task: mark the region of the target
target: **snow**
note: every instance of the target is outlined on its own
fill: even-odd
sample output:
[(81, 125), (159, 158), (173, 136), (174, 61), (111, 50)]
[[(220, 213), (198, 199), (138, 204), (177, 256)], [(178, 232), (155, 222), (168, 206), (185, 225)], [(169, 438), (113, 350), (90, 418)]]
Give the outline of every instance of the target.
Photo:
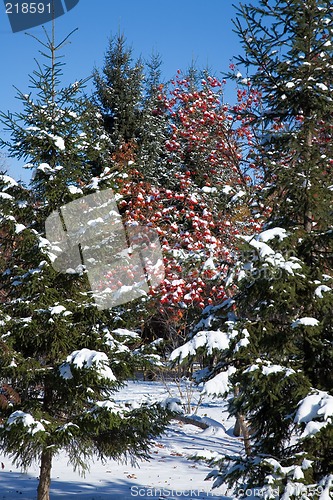
[(83, 193), (82, 189), (77, 187), (73, 185), (69, 185), (68, 187), (68, 191), (69, 190), (71, 194), (83, 194)]
[(63, 151), (65, 150), (65, 144), (63, 138), (59, 137), (60, 136), (55, 136), (51, 134), (48, 134), (50, 138), (52, 138), (54, 141), (55, 146), (60, 150)]
[(324, 420), (330, 420), (333, 415), (333, 396), (331, 396), (326, 393), (323, 394), (325, 394), (320, 403), (321, 407), (319, 408), (318, 413), (319, 416), (323, 416)]
[(323, 292), (331, 291), (332, 289), (326, 285), (321, 285), (317, 287), (314, 293), (318, 298), (323, 298)]
[(4, 192), (0, 192), (0, 198), (5, 199), (14, 199), (14, 197), (13, 196), (9, 194)]
[(59, 150), (64, 151), (65, 149), (65, 144), (63, 138), (60, 137), (50, 133), (45, 130), (40, 130), (40, 128), (38, 127), (30, 126), (26, 128), (26, 131), (39, 132), (44, 135), (48, 136), (54, 143), (54, 144)]
[(216, 461), (223, 458), (223, 455), (220, 454), (216, 452), (213, 452), (209, 450), (204, 449), (194, 453), (196, 454), (192, 456), (195, 458), (202, 458), (208, 461)]
[(302, 498), (307, 499), (315, 497), (316, 498), (322, 499), (322, 497), (317, 497), (316, 492), (320, 493), (325, 489), (320, 486), (315, 484), (311, 485), (307, 484), (308, 485), (303, 484), (302, 479), (304, 479), (304, 470), (307, 470), (311, 465), (311, 461), (307, 460), (303, 460), (302, 465), (293, 465), (284, 467), (279, 462), (279, 461), (273, 458), (267, 458), (262, 461), (267, 464), (273, 469), (274, 473), (266, 477), (268, 484), (273, 482), (274, 478), (278, 476), (285, 476), (287, 479), (287, 483), (284, 492), (280, 497), (278, 494), (278, 487), (276, 493), (272, 496), (264, 496), (264, 498), (281, 498), (281, 500), (289, 500), (292, 498)]
[(332, 497), (330, 493), (333, 485), (333, 475), (328, 475), (330, 476), (326, 476), (325, 480), (321, 481), (321, 483), (323, 490), (319, 498), (319, 500), (331, 500)]
[(99, 189), (99, 185), (100, 179), (96, 177), (93, 177), (91, 180), (90, 184), (87, 185), (87, 188), (93, 190), (97, 190)]
[(122, 285), (118, 290), (114, 291), (108, 287), (103, 290), (100, 294), (96, 293), (93, 295), (95, 299), (97, 305), (99, 309), (111, 308), (116, 306), (130, 301), (141, 296), (147, 295), (148, 287), (145, 281), (135, 283), (134, 285)]
[(52, 174), (56, 174), (58, 172), (64, 168), (60, 165), (53, 167), (46, 163), (42, 163), (35, 169), (34, 170), (32, 175), (32, 179), (34, 179), (36, 175), (37, 171), (41, 171), (46, 174), (49, 175), (51, 180), (53, 178)]
[(30, 433), (33, 435), (38, 432), (44, 432), (45, 430), (44, 426), (40, 422), (35, 420), (31, 414), (20, 411), (15, 411), (8, 417), (7, 421), (7, 425), (10, 426), (20, 424), (22, 423), (24, 427), (28, 428)]
[(255, 239), (251, 236), (243, 236), (242, 238), (245, 240), (258, 251), (261, 258), (263, 258), (270, 255), (275, 255), (275, 251), (269, 246), (266, 243), (258, 241), (259, 240)]
[(316, 83), (316, 86), (321, 90), (325, 91), (329, 90), (327, 86), (325, 84), (321, 83)]
[(16, 224), (15, 225), (15, 233), (18, 234), (27, 228), (26, 227), (26, 226), (22, 224), (18, 223)]
[(293, 479), (296, 480), (302, 479), (304, 478), (304, 474), (301, 467), (299, 466), (297, 466), (294, 470), (293, 475)]
[(204, 186), (202, 189), (203, 192), (206, 193), (212, 193), (217, 192), (217, 188), (215, 187)]
[(59, 369), (61, 376), (65, 379), (69, 379), (73, 378), (70, 368), (71, 364), (75, 366), (76, 368), (81, 369), (83, 368), (96, 370), (98, 374), (101, 378), (105, 378), (115, 382), (116, 378), (111, 369), (108, 365), (109, 362), (106, 353), (85, 348), (80, 350), (75, 351), (66, 358), (66, 362), (61, 365)]
[(242, 198), (245, 194), (246, 196), (246, 192), (243, 190), (241, 190), (238, 192), (231, 198), (230, 203), (233, 203), (239, 200), (239, 198)]
[[(139, 462), (138, 467), (110, 460), (102, 463), (96, 457), (90, 464), (90, 470), (84, 479), (68, 465), (68, 457), (62, 452), (54, 460), (52, 470), (51, 499), (108, 500), (129, 500), (136, 497), (145, 500), (152, 498), (169, 498), (206, 500), (211, 497), (220, 500), (231, 500), (236, 497), (225, 496), (227, 489), (223, 486), (217, 490), (212, 490), (212, 482), (204, 480), (211, 469), (202, 461), (189, 461), (190, 457), (218, 458), (228, 453), (237, 454), (242, 452), (242, 439), (232, 436), (234, 419), (227, 420), (226, 403), (221, 399), (212, 399), (207, 397), (198, 410), (198, 417), (210, 424), (209, 429), (203, 430), (191, 425), (185, 425), (177, 421), (171, 422), (164, 435), (154, 440), (150, 453), (150, 460), (146, 462)], [(39, 469), (37, 465), (33, 466), (25, 473), (14, 467), (8, 457), (0, 455), (4, 468), (0, 470), (1, 496), (7, 500), (35, 500), (38, 481)], [(179, 391), (175, 382), (167, 382), (168, 389), (165, 382), (144, 382), (131, 382), (115, 395), (118, 405), (139, 402), (145, 399), (147, 394), (154, 399), (163, 399), (168, 391), (175, 392)], [(200, 396), (200, 388), (195, 395)], [(114, 412), (112, 404), (109, 408)]]
[(304, 318), (300, 318), (292, 323), (291, 326), (292, 328), (296, 328), (303, 325), (304, 326), (315, 326), (319, 325), (319, 321), (317, 319), (310, 317), (302, 317)]
[(57, 314), (61, 314), (62, 312), (66, 311), (66, 309), (65, 307), (61, 305), (56, 305), (58, 306), (49, 307), (49, 309), (51, 313), (51, 315)]
[(308, 423), (307, 424), (303, 432), (300, 437), (303, 438), (310, 436), (312, 436), (319, 432), (322, 428), (326, 427), (327, 423), (326, 422), (322, 422), (312, 421)]
[(204, 262), (202, 269), (205, 270), (216, 270), (216, 265), (215, 267), (214, 259), (211, 257)]
[[(282, 228), (276, 227), (253, 236), (249, 236), (241, 235), (240, 238), (244, 240), (257, 251), (259, 259), (261, 260), (263, 266), (271, 266), (274, 268), (285, 270), (289, 274), (293, 275), (295, 270), (301, 269), (302, 267), (299, 260), (295, 257), (291, 256), (286, 258), (279, 252), (277, 252), (265, 242), (278, 237), (280, 241), (288, 236), (286, 231)], [(239, 281), (248, 276), (252, 269), (253, 264), (256, 259), (252, 258), (251, 262), (244, 264), (244, 269), (241, 269), (238, 277)], [(256, 272), (256, 268), (252, 270)]]
[(266, 362), (266, 364), (262, 364), (262, 362), (259, 358), (256, 362), (261, 363), (260, 366), (258, 364), (254, 364), (244, 370), (244, 373), (249, 373), (257, 370), (261, 370), (263, 375), (268, 376), (272, 374), (279, 373), (284, 373), (286, 377), (291, 375), (295, 373), (293, 369), (285, 367), (280, 365), (272, 364), (270, 362)]
[(125, 409), (126, 411), (126, 406), (124, 405), (120, 405), (113, 401), (109, 400), (105, 401), (102, 401), (96, 402), (95, 407), (91, 410), (92, 412), (93, 413), (97, 411), (102, 408), (102, 409), (106, 409), (111, 412), (119, 415), (123, 415), (124, 411)]
[(162, 403), (162, 406), (173, 412), (177, 413), (184, 414), (184, 411), (182, 405), (181, 407), (181, 402), (180, 398), (171, 397), (167, 397)]
[(45, 163), (41, 163), (36, 169), (37, 170), (39, 170), (45, 173), (46, 172), (53, 171), (53, 169), (49, 164)]
[(73, 427), (71, 428), (75, 427), (73, 428), (80, 428), (77, 425), (71, 422), (69, 422), (67, 423), (62, 426), (58, 428), (57, 429), (58, 432), (62, 432), (66, 431), (70, 428)]
[(58, 252), (60, 249), (59, 247), (51, 245), (50, 241), (47, 239), (40, 236), (38, 236), (39, 242), (39, 248), (42, 249), (43, 253), (45, 253), (51, 261), (53, 264), (56, 259), (57, 259), (58, 255), (57, 255), (51, 251), (51, 249)]
[(223, 186), (222, 191), (225, 194), (229, 194), (232, 190), (233, 189), (232, 186), (228, 185), (224, 185), (226, 186)]
[(241, 348), (242, 347), (246, 347), (250, 342), (249, 338), (250, 336), (250, 335), (247, 329), (245, 327), (242, 331), (243, 336), (238, 342), (235, 347), (234, 352), (238, 352)]
[(139, 334), (137, 332), (122, 328), (118, 328), (114, 330), (111, 332), (121, 336), (136, 338), (140, 338)]
[(0, 181), (1, 181), (9, 186), (7, 187), (13, 187), (18, 186), (18, 184), (16, 180), (15, 180), (11, 177), (7, 175), (3, 174), (1, 174), (0, 177)]
[(312, 460), (304, 459), (303, 460), (302, 465), (302, 469), (305, 470), (306, 470), (312, 467), (313, 462)]
[(262, 373), (265, 375), (269, 375), (273, 373), (278, 373), (284, 371), (284, 369), (282, 366), (278, 365), (272, 365), (268, 366), (263, 366), (262, 369)]

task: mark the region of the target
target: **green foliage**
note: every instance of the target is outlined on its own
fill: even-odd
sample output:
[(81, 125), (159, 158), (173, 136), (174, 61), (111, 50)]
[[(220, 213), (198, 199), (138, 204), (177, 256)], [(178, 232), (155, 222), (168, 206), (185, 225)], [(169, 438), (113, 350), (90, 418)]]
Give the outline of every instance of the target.
[(132, 64), (132, 50), (126, 47), (126, 41), (123, 35), (119, 35), (110, 39), (105, 58), (105, 62), (102, 73), (96, 70), (95, 75), (96, 95), (97, 101), (102, 111), (105, 129), (110, 134), (111, 140), (116, 150), (124, 143), (127, 143), (137, 138), (138, 130), (141, 124), (141, 107), (143, 88), (143, 63), (139, 60)]

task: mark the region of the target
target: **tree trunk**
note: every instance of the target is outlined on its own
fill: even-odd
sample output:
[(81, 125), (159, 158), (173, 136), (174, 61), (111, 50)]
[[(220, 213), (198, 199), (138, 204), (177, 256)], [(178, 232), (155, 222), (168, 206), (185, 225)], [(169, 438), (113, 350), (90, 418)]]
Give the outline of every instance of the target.
[(43, 450), (41, 457), (40, 473), (38, 489), (37, 490), (37, 500), (50, 500), (50, 490), (51, 478), (52, 458), (52, 454), (50, 450), (46, 449), (47, 450)]
[[(236, 416), (236, 420), (233, 433), (236, 437), (242, 436), (243, 438), (245, 451), (247, 456), (251, 456), (251, 448), (250, 433), (248, 425), (243, 414), (237, 412)], [(237, 397), (239, 393), (239, 387), (235, 385), (234, 390), (235, 397)]]

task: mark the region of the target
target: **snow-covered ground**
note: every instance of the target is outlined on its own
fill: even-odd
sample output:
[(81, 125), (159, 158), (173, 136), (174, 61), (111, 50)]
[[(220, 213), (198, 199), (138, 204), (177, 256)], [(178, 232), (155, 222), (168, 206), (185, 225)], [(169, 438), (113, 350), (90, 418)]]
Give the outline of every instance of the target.
[[(83, 478), (73, 471), (64, 454), (55, 458), (52, 473), (51, 499), (71, 499), (75, 497), (81, 500), (151, 499), (178, 498), (183, 499), (188, 498), (205, 499), (212, 498), (217, 500), (231, 498), (223, 495), (227, 492), (222, 488), (211, 491), (212, 482), (204, 480), (210, 469), (203, 463), (191, 461), (187, 458), (205, 450), (221, 454), (225, 451), (242, 452), (242, 440), (233, 436), (232, 431), (234, 422), (227, 419), (223, 400), (205, 398), (198, 409), (197, 414), (202, 417), (207, 417), (215, 421), (205, 431), (195, 426), (173, 421), (164, 435), (154, 441), (150, 461), (139, 463), (137, 467), (126, 464), (120, 464), (111, 460), (104, 464), (97, 461), (91, 463), (90, 472)], [(8, 457), (0, 456), (0, 500), (30, 500), (35, 499), (39, 471), (37, 466), (24, 473), (14, 467)], [(176, 383), (148, 382), (131, 382), (117, 394), (115, 399), (122, 401), (138, 401), (147, 397), (160, 400), (170, 397), (179, 398), (179, 389)], [(190, 396), (184, 399), (196, 400), (199, 392), (192, 393), (193, 388), (189, 387)]]

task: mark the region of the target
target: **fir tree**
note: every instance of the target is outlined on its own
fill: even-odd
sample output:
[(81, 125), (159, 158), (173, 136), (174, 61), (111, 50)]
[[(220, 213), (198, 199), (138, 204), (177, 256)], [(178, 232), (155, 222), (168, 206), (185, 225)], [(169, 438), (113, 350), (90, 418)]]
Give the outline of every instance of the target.
[(154, 53), (145, 65), (141, 59), (133, 61), (133, 52), (131, 48), (126, 46), (126, 39), (122, 34), (110, 39), (102, 73), (96, 70), (94, 75), (96, 90), (94, 98), (96, 106), (100, 109), (102, 117), (105, 133), (109, 140), (109, 145), (107, 149), (109, 156), (109, 168), (116, 171), (125, 169), (134, 162), (142, 175), (148, 180), (156, 184), (165, 184), (170, 181), (170, 176), (165, 165), (165, 142), (169, 134), (169, 127), (166, 110), (163, 101), (159, 98), (164, 87), (161, 81), (161, 58)]
[[(2, 229), (0, 233), (0, 273), (5, 273), (7, 269), (7, 264), (12, 252), (14, 241), (10, 233), (19, 233), (21, 229), (25, 227), (23, 223), (33, 218), (33, 210), (31, 207), (31, 192), (4, 172), (0, 174), (0, 189), (1, 213), (0, 213)], [(0, 287), (0, 302), (5, 301), (6, 293), (1, 282)]]
[(65, 88), (60, 87), (61, 67), (57, 54), (64, 44), (55, 45), (54, 38), (47, 35), (46, 42), (41, 42), (48, 61), (44, 66), (39, 64), (31, 80), (33, 90), (27, 95), (20, 92), (18, 96), (23, 103), (24, 112), (14, 115), (1, 113), (1, 119), (11, 133), (11, 140), (7, 143), (11, 156), (26, 159), (34, 175), (25, 206), (22, 202), (23, 193), (6, 177), (0, 177), (1, 196), (4, 200), (0, 220), (1, 250), (6, 259), (2, 275), (5, 298), (1, 308), (1, 351), (0, 362), (2, 389), (0, 410), (1, 414), (0, 446), (19, 466), (28, 467), (35, 461), (41, 463), (37, 500), (49, 500), (51, 461), (63, 449), (67, 451), (71, 465), (83, 471), (89, 466), (89, 457), (93, 454), (103, 458), (146, 458), (151, 437), (161, 432), (166, 423), (167, 414), (155, 405), (132, 408), (116, 404), (111, 397), (140, 357), (126, 345), (125, 331), (112, 330), (114, 319), (112, 311), (98, 310), (90, 292), (84, 267), (80, 266), (63, 274), (56, 271), (52, 265), (57, 251), (45, 237), (45, 219), (65, 204), (81, 195), (91, 192), (95, 184), (91, 180), (91, 164), (100, 160), (100, 144), (90, 142), (89, 119), (92, 115), (82, 98), (82, 81)]

